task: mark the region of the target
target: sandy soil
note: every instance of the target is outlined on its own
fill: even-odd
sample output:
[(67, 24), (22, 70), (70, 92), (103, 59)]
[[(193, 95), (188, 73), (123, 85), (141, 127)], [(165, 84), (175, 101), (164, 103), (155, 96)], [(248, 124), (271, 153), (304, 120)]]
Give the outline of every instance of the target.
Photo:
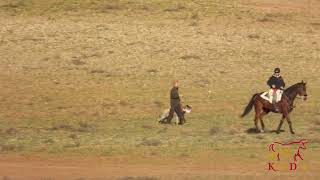
[(262, 163), (237, 159), (232, 157), (217, 157), (214, 161), (210, 160), (205, 160), (195, 161), (187, 158), (173, 159), (165, 159), (150, 163), (148, 160), (131, 162), (128, 158), (120, 157), (104, 158), (88, 157), (76, 159), (77, 158), (45, 157), (3, 155), (0, 158), (0, 178), (7, 179), (37, 179), (41, 180), (46, 179), (55, 179), (64, 180), (76, 179), (80, 180), (89, 179), (276, 179), (280, 178), (285, 179), (289, 178), (294, 179), (317, 179), (320, 174), (317, 172), (316, 167), (312, 167), (309, 172), (276, 172), (270, 172), (262, 168)]

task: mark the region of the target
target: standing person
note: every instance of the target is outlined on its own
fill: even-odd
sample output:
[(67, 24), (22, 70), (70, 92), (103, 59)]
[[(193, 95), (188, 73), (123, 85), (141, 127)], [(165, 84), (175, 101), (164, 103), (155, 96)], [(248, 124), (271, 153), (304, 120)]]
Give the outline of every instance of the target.
[(185, 123), (186, 122), (185, 120), (180, 98), (178, 90), (179, 88), (179, 84), (177, 80), (176, 79), (173, 83), (173, 86), (170, 92), (170, 111), (167, 120), (168, 123), (171, 123), (172, 117), (173, 119), (174, 111), (177, 115), (179, 120), (179, 123), (177, 124), (181, 125)]
[(269, 93), (272, 97), (272, 103), (276, 111), (280, 110), (279, 109), (277, 105), (277, 94), (279, 90), (283, 91), (285, 87), (285, 83), (281, 75), (280, 74), (280, 68), (275, 68), (274, 70), (274, 74), (271, 76), (267, 82), (268, 86), (271, 88), (269, 92)]

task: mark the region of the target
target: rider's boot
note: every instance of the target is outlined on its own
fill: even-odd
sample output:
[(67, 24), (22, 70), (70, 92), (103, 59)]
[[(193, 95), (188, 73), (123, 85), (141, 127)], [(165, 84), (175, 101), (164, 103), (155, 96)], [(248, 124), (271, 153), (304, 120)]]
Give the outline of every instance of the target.
[(272, 103), (274, 108), (276, 112), (279, 112), (279, 107), (277, 103), (277, 94), (275, 93), (273, 93)]

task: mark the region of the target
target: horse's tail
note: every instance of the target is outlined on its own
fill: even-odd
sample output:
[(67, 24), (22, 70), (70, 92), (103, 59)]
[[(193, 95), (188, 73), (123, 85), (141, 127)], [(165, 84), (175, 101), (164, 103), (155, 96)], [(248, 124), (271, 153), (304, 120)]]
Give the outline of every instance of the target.
[(253, 108), (254, 102), (255, 99), (258, 94), (254, 94), (251, 99), (250, 102), (249, 102), (241, 116), (241, 118), (242, 118), (251, 112), (252, 108)]

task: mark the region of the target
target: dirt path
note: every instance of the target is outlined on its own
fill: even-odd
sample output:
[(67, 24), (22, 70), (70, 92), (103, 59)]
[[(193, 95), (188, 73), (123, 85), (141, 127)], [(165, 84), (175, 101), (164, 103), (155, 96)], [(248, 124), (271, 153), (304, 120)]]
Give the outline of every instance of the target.
[[(127, 159), (108, 158), (110, 159), (88, 158), (78, 159), (44, 158), (25, 156), (12, 156), (2, 155), (0, 158), (0, 179), (30, 179), (37, 180), (52, 179), (66, 180), (75, 179), (79, 180), (90, 179), (158, 179), (214, 179), (218, 177), (221, 179), (236, 177), (239, 179), (245, 179), (249, 177), (253, 178), (257, 177), (262, 178), (267, 176), (282, 177), (277, 174), (273, 175), (260, 168), (260, 164), (256, 164), (251, 162), (242, 161), (240, 162), (230, 157), (223, 161), (221, 157), (212, 162), (195, 162), (189, 159), (176, 159), (171, 159), (149, 163), (144, 162), (126, 163)], [(304, 177), (307, 176), (311, 179), (317, 177), (313, 174), (303, 174)]]
[(201, 177), (206, 178), (216, 176), (221, 176), (225, 174), (231, 175), (248, 174), (253, 174), (254, 171), (250, 170), (251, 171), (245, 170), (250, 166), (239, 166), (239, 163), (233, 164), (234, 163), (226, 164), (218, 160), (221, 164), (210, 162), (193, 162), (187, 159), (181, 159), (180, 164), (178, 159), (164, 160), (162, 162), (150, 163), (141, 162), (135, 163), (126, 163), (124, 159), (108, 159), (86, 158), (80, 160), (74, 159), (57, 159), (49, 158), (47, 159), (34, 157), (16, 156), (0, 156), (0, 177), (6, 177), (10, 179), (89, 179), (123, 179), (131, 177), (150, 178), (155, 177), (163, 179), (181, 179)]

